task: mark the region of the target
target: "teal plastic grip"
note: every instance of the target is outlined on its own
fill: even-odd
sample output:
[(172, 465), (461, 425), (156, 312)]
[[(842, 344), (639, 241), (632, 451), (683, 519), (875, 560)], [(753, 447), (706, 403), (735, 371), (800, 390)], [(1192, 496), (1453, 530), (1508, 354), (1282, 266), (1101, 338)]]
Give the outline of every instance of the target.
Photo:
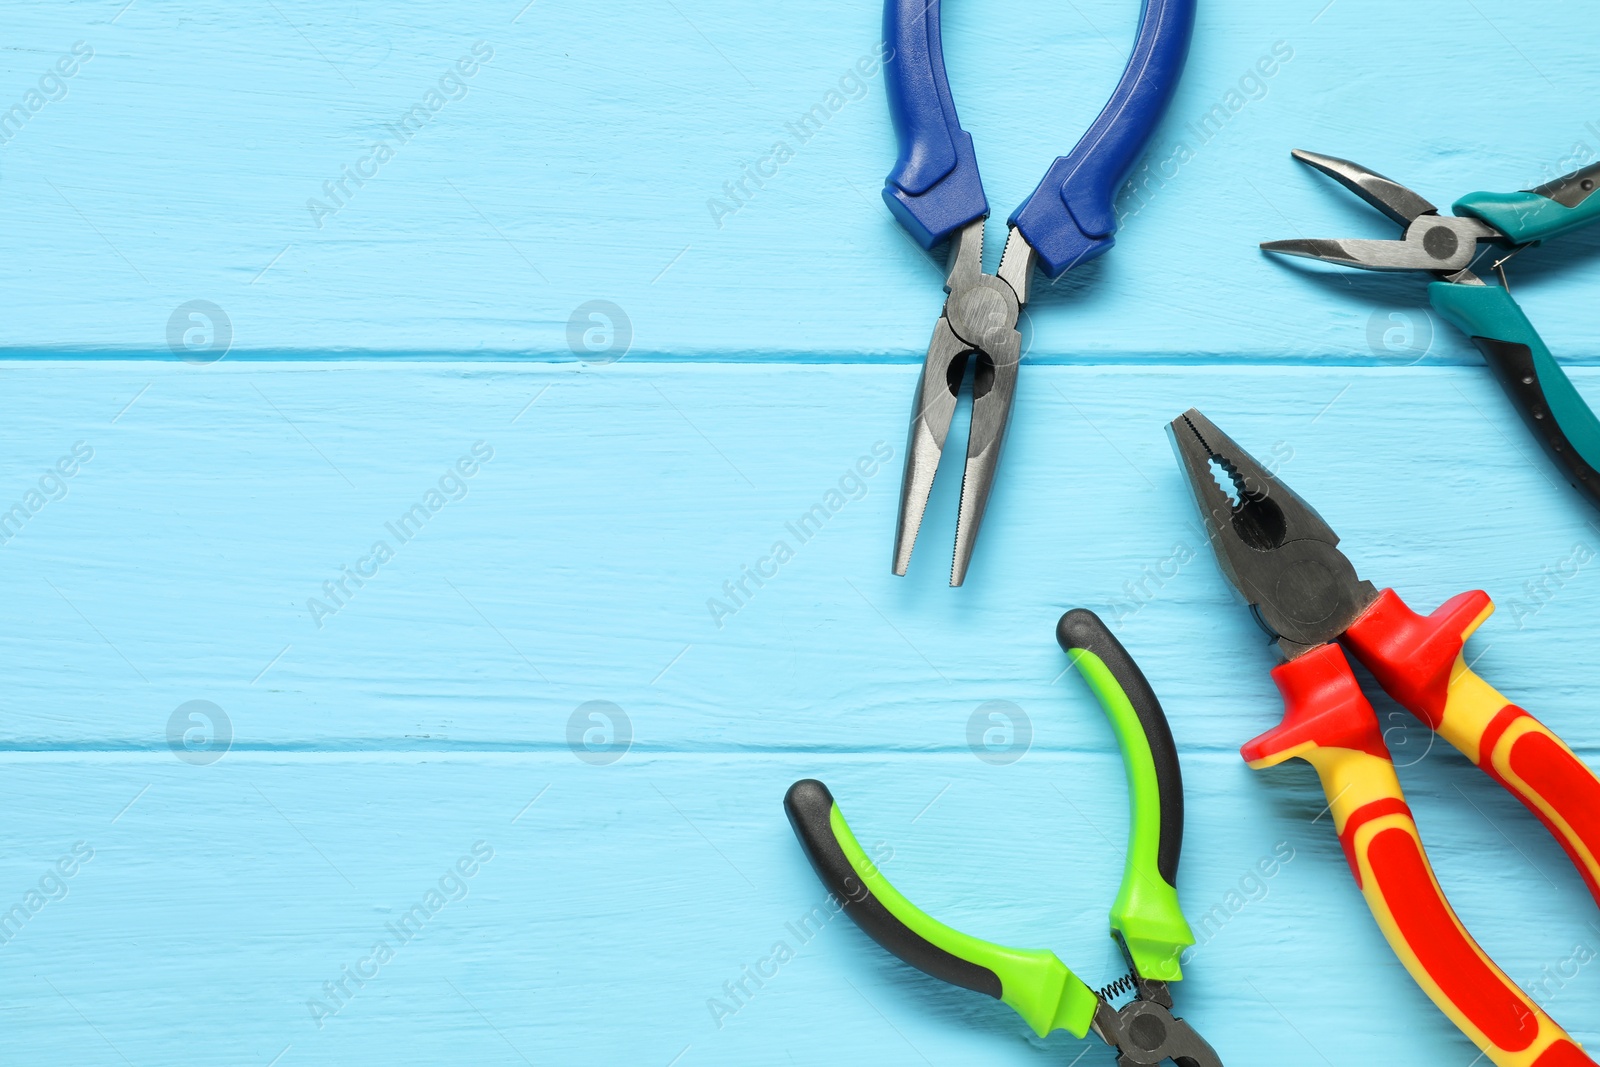
[(1593, 222), (1600, 221), (1600, 196), (1590, 196), (1573, 208), (1535, 192), (1494, 193), (1478, 192), (1462, 197), (1452, 207), (1456, 215), (1478, 218), (1501, 230), (1513, 243), (1522, 244), (1540, 241), (1563, 234)]
[(1575, 486), (1600, 507), (1600, 421), (1581, 396), (1509, 292), (1499, 287), (1438, 282), (1429, 284), (1430, 303), (1443, 317), (1468, 335), (1484, 355), (1528, 425)]

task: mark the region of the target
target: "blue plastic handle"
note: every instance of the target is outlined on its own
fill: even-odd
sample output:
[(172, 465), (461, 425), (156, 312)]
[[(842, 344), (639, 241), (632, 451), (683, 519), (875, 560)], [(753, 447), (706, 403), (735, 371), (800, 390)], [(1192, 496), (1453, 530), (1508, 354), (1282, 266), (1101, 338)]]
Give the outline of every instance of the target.
[(1037, 253), (1040, 268), (1051, 278), (1104, 253), (1112, 246), (1117, 225), (1113, 199), (1134, 168), (1174, 94), (1186, 59), (1196, 14), (1196, 0), (1147, 0), (1134, 50), (1120, 83), (1096, 120), (1069, 155), (1057, 158), (1037, 188), (1010, 218)]
[(942, 55), (939, 0), (885, 0), (884, 38), (893, 51), (885, 63), (887, 97), (899, 146), (898, 160), (886, 179), (883, 196), (891, 211), (923, 248), (930, 248), (967, 224), (989, 214), (970, 135), (961, 128), (950, 92)]
[[(1036, 250), (1040, 267), (1051, 278), (1110, 249), (1116, 227), (1114, 198), (1136, 163), (1174, 94), (1189, 48), (1197, 0), (1147, 0), (1130, 62), (1106, 107), (1070, 154), (1057, 158), (1037, 188), (1009, 220)], [(894, 52), (885, 64), (887, 95), (900, 150), (886, 183), (882, 194), (890, 209), (918, 243), (928, 249), (989, 212), (970, 135), (960, 125), (943, 64), (939, 0), (885, 0), (885, 39)]]

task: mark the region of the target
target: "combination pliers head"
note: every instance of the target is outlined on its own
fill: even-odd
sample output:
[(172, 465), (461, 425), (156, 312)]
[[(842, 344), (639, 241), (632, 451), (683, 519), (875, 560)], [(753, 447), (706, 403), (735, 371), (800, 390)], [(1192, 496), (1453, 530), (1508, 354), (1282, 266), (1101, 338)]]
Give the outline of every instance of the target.
[(1286, 659), (1293, 659), (1342, 635), (1378, 597), (1373, 584), (1359, 578), (1351, 561), (1337, 548), (1339, 536), (1307, 503), (1195, 408), (1170, 422), (1168, 433), (1200, 510), (1222, 571)]

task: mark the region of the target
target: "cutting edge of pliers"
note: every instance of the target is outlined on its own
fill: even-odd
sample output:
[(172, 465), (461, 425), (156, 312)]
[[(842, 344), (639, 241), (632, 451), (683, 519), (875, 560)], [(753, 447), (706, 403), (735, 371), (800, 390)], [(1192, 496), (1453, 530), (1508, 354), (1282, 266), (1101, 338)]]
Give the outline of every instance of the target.
[(1022, 339), (1017, 327), (1034, 265), (1052, 279), (1104, 253), (1116, 242), (1116, 195), (1142, 155), (1175, 92), (1192, 36), (1198, 0), (1144, 0), (1139, 28), (1123, 74), (1100, 113), (1070, 152), (1055, 159), (1029, 197), (1009, 216), (1006, 249), (995, 275), (982, 271), (982, 237), (989, 212), (971, 135), (961, 127), (943, 61), (940, 0), (886, 0), (884, 10), (886, 96), (897, 136), (898, 156), (881, 193), (892, 214), (923, 249), (952, 241), (946, 300), (924, 360), (911, 419), (893, 556), (894, 574), (907, 574), (970, 356), (977, 355), (971, 429), (957, 521), (950, 585), (964, 584), (994, 481), (1013, 405)]
[[(1566, 479), (1595, 506), (1600, 508), (1600, 420), (1510, 293), (1504, 263), (1530, 246), (1600, 220), (1600, 162), (1531, 189), (1510, 193), (1475, 192), (1455, 200), (1452, 216), (1440, 214), (1433, 204), (1411, 189), (1349, 160), (1296, 150), (1296, 159), (1326, 174), (1405, 229), (1400, 240), (1298, 239), (1263, 243), (1264, 251), (1367, 270), (1427, 272), (1434, 279), (1427, 289), (1431, 306), (1477, 346), (1525, 423)], [(1488, 285), (1473, 269), (1486, 251), (1501, 284)]]
[(1168, 433), (1198, 506), (1222, 571), (1287, 660), (1340, 637), (1377, 599), (1377, 589), (1359, 578), (1351, 561), (1337, 548), (1339, 538), (1318, 512), (1198, 410), (1191, 408), (1168, 424)]
[(1018, 229), (1010, 229), (998, 272), (989, 275), (981, 269), (985, 218), (965, 225), (951, 243), (946, 288), (948, 294), (924, 360), (909, 428), (896, 529), (893, 572), (905, 576), (922, 525), (970, 359), (974, 357), (971, 417), (949, 585), (961, 586), (969, 569), (1009, 423), (1022, 351), (1018, 319), (1026, 302), (1035, 253)]
[(1285, 658), (1271, 673), (1285, 701), (1281, 723), (1241, 746), (1241, 755), (1256, 770), (1301, 757), (1315, 767), (1345, 854), (1367, 903), (1398, 958), (1439, 1008), (1498, 1066), (1592, 1062), (1566, 1032), (1488, 957), (1456, 915), (1435, 876), (1396, 771), (1385, 731), (1353, 672), (1346, 653), (1367, 667), (1384, 691), (1520, 800), (1552, 832), (1600, 902), (1600, 777), (1550, 729), (1478, 677), (1465, 657), (1465, 642), (1494, 609), (1483, 590), (1459, 594), (1426, 617), (1413, 612), (1392, 589), (1374, 590), (1337, 548), (1338, 538), (1319, 514), (1202, 414), (1192, 408), (1168, 424), (1172, 443), (1201, 510), (1220, 568)]

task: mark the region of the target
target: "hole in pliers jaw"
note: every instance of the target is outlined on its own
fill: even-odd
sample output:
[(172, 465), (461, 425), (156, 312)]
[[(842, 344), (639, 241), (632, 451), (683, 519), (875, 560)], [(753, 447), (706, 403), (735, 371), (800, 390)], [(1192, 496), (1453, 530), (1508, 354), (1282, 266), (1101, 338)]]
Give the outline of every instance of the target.
[(1275, 502), (1264, 496), (1246, 495), (1234, 509), (1232, 520), (1233, 528), (1246, 545), (1259, 551), (1270, 551), (1281, 547), (1286, 533), (1286, 520), (1282, 511)]
[(951, 359), (946, 367), (947, 388), (951, 396), (958, 397), (965, 374), (968, 360), (968, 354), (964, 353)]
[(992, 358), (983, 352), (969, 352), (951, 359), (946, 369), (947, 387), (952, 396), (959, 396), (964, 382), (969, 361), (969, 357), (973, 357), (973, 399), (981, 398), (989, 392), (993, 385), (995, 377), (995, 368)]
[(973, 395), (975, 399), (981, 398), (989, 392), (993, 385), (995, 377), (995, 369), (993, 360), (987, 353), (979, 352), (977, 356), (974, 368)]
[(1214, 455), (1208, 458), (1208, 467), (1213, 478), (1226, 497), (1231, 509), (1231, 521), (1234, 531), (1247, 546), (1258, 551), (1270, 551), (1280, 547), (1286, 534), (1287, 524), (1281, 508), (1264, 493), (1249, 488), (1244, 477), (1230, 464)]

